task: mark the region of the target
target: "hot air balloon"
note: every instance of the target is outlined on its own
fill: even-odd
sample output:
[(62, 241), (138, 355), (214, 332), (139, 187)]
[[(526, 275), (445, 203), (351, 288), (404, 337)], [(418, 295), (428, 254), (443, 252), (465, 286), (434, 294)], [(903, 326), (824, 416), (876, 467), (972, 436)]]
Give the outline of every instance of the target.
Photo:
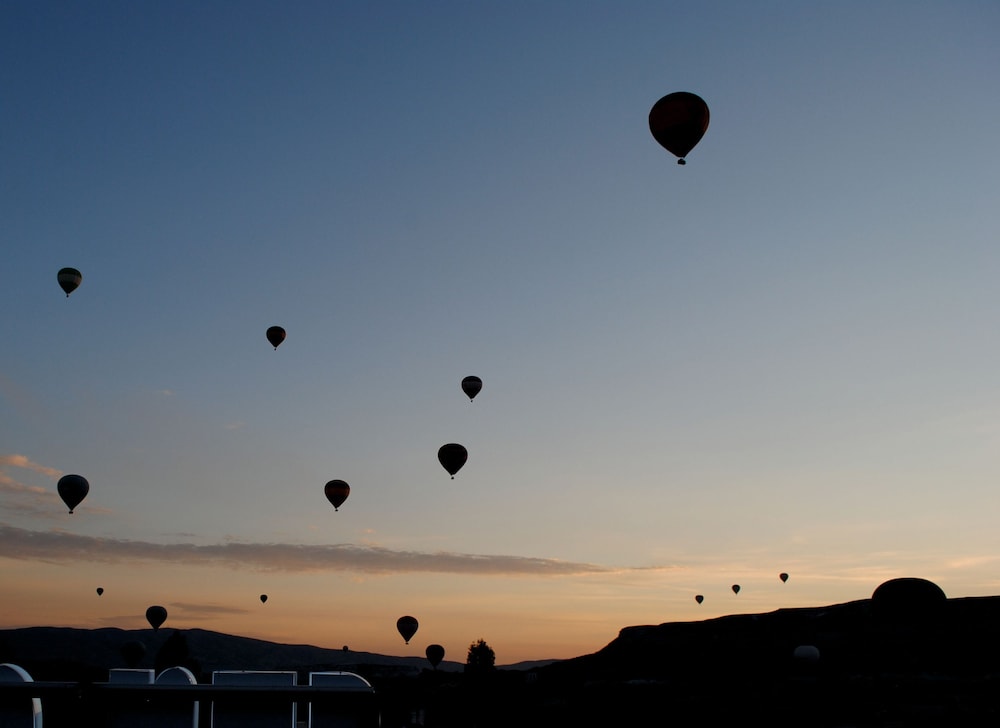
[(784, 583), (786, 583), (789, 577), (788, 573), (783, 572), (779, 574), (779, 579)]
[(701, 604), (704, 600), (704, 596), (700, 594), (699, 594), (695, 596), (695, 599), (698, 604)]
[(89, 483), (83, 476), (72, 474), (68, 474), (61, 477), (57, 484), (57, 490), (61, 498), (68, 508), (71, 515), (74, 512), (74, 508), (85, 498), (89, 491)]
[(426, 657), (435, 669), (445, 656), (445, 651), (444, 647), (438, 644), (431, 644), (426, 647), (425, 652)]
[(57, 280), (60, 286), (65, 293), (67, 298), (82, 282), (82, 275), (78, 269), (67, 267), (59, 270), (57, 276)]
[(739, 584), (733, 584), (731, 588), (735, 595), (739, 593), (741, 588)]
[(697, 95), (687, 92), (675, 92), (662, 97), (652, 107), (649, 114), (649, 127), (653, 137), (660, 145), (679, 158), (677, 164), (686, 165), (685, 157), (701, 139), (709, 125), (709, 110), (705, 102)]
[(101, 587), (98, 587), (96, 590), (97, 595), (99, 596), (103, 595), (104, 591), (105, 590)]
[(793, 652), (793, 659), (800, 662), (809, 663), (816, 663), (820, 658), (820, 651), (815, 645), (798, 645)]
[(131, 640), (123, 644), (120, 649), (120, 653), (128, 667), (135, 668), (146, 652), (146, 647), (141, 641)]
[(417, 619), (411, 616), (402, 616), (397, 621), (397, 630), (404, 639), (405, 643), (408, 644), (410, 640), (417, 630), (419, 625)]
[(146, 619), (155, 631), (167, 620), (167, 610), (161, 606), (155, 605), (149, 607), (146, 611)]
[(275, 350), (286, 338), (286, 333), (285, 329), (279, 326), (272, 326), (267, 329), (266, 334), (267, 340), (271, 343)]
[(460, 470), (467, 461), (468, 453), (465, 447), (459, 444), (450, 443), (444, 445), (439, 449), (438, 456), (439, 461), (453, 479), (455, 474)]
[(336, 510), (343, 504), (349, 495), (350, 491), (350, 487), (344, 480), (335, 479), (326, 483), (324, 490), (326, 497)]
[(260, 596), (260, 600), (262, 604), (267, 602), (268, 598), (267, 594), (261, 594)]
[(481, 390), (483, 385), (482, 379), (477, 376), (467, 376), (462, 380), (461, 385), (463, 391), (469, 398), (471, 402)]

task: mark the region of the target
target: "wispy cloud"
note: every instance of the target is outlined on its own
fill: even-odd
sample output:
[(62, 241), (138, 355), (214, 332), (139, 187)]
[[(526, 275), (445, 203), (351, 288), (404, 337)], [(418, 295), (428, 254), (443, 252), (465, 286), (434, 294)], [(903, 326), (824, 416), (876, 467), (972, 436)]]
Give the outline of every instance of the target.
[(61, 476), (62, 472), (57, 469), (45, 466), (31, 461), (27, 456), (19, 454), (10, 454), (6, 455), (0, 455), (0, 467), (16, 467), (29, 470), (46, 475), (54, 479)]
[(386, 574), (431, 572), (488, 575), (539, 575), (560, 576), (615, 573), (622, 569), (602, 565), (532, 557), (392, 550), (372, 545), (339, 544), (323, 545), (230, 542), (210, 545), (184, 543), (162, 544), (133, 540), (89, 537), (56, 530), (36, 531), (19, 528), (0, 523), (0, 557), (58, 563), (85, 562), (119, 563), (124, 562), (155, 562), (205, 566), (221, 566), (266, 571), (310, 572), (333, 571)]

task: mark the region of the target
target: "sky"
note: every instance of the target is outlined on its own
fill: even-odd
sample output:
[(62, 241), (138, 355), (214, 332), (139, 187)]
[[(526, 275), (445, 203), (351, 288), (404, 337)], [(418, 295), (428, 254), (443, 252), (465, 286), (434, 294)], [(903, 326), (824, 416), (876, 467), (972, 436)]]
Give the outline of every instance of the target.
[[(165, 605), (172, 629), (202, 628), (276, 641), (417, 657), (433, 642), (461, 662), (471, 642), (485, 638), (501, 664), (590, 654), (627, 627), (863, 600), (890, 577), (927, 577), (952, 597), (1000, 594), (1000, 205), (1000, 5), (990, 1), (538, 2), (60, 2), (11, 0), (0, 5), (0, 540), (0, 626), (145, 627), (146, 606)], [(694, 91), (710, 106), (710, 127), (683, 167), (648, 132), (649, 107), (672, 91)], [(66, 472), (86, 476), (91, 492), (70, 516), (55, 486)], [(468, 462), (452, 480), (436, 460), (439, 446), (454, 441), (468, 447)], [(335, 512), (322, 491), (332, 478), (350, 483), (349, 499)], [(67, 299), (55, 281), (61, 267), (79, 268), (83, 284)], [(394, 629), (402, 614), (420, 620), (409, 645)], [(459, 388), (467, 374), (485, 383), (473, 402)], [(264, 338), (272, 324), (288, 331), (277, 351)]]

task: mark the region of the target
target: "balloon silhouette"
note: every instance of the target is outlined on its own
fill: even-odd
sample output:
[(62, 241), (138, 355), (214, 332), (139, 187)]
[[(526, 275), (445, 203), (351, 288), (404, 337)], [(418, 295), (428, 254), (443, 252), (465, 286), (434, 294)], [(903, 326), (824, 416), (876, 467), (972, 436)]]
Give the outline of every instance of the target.
[(65, 293), (67, 298), (79, 286), (82, 281), (82, 275), (78, 269), (68, 267), (60, 269), (57, 275), (57, 280), (60, 286)]
[(268, 598), (267, 594), (261, 594), (260, 596), (260, 600), (262, 604), (267, 602)]
[(698, 604), (701, 604), (704, 600), (704, 596), (700, 594), (699, 594), (695, 596), (695, 599)]
[(820, 658), (820, 651), (815, 645), (798, 645), (793, 652), (793, 657), (796, 661), (810, 663), (816, 663)]
[(467, 376), (462, 380), (461, 385), (463, 391), (469, 398), (471, 402), (481, 390), (483, 385), (481, 378), (474, 376)]
[(435, 669), (444, 657), (445, 653), (444, 647), (438, 644), (431, 644), (426, 647), (425, 654), (427, 658)]
[(146, 619), (155, 631), (167, 620), (167, 610), (161, 606), (155, 605), (149, 607), (146, 611)]
[(123, 644), (120, 649), (120, 653), (128, 667), (134, 668), (146, 653), (146, 646), (141, 642), (134, 639)]
[(468, 454), (466, 448), (460, 444), (450, 443), (439, 448), (438, 457), (440, 463), (451, 476), (453, 480), (455, 475), (463, 466), (467, 460)]
[(336, 479), (327, 482), (324, 488), (325, 496), (334, 507), (336, 512), (339, 508), (339, 506), (343, 504), (349, 495), (350, 491), (350, 487), (345, 481)]
[(662, 97), (653, 106), (649, 114), (649, 128), (654, 138), (660, 145), (679, 158), (677, 164), (686, 165), (685, 157), (701, 139), (709, 125), (709, 109), (703, 100), (697, 95), (687, 92), (675, 92)]
[(71, 515), (74, 511), (74, 508), (85, 498), (89, 491), (89, 483), (83, 476), (72, 474), (61, 476), (57, 484), (57, 490), (61, 498), (68, 508)]
[(397, 630), (404, 639), (405, 643), (408, 644), (410, 640), (416, 632), (418, 628), (418, 621), (413, 616), (402, 616), (397, 621)]
[(99, 596), (103, 595), (104, 591), (105, 590), (101, 587), (98, 587), (96, 590), (97, 595)]
[(779, 574), (779, 579), (784, 583), (786, 583), (789, 577), (790, 576), (786, 573), (783, 572)]
[(271, 343), (275, 350), (286, 338), (286, 333), (285, 329), (279, 326), (272, 326), (267, 329), (266, 334), (267, 340)]
[(731, 587), (734, 594), (738, 594), (739, 593), (741, 588), (739, 584), (735, 584)]

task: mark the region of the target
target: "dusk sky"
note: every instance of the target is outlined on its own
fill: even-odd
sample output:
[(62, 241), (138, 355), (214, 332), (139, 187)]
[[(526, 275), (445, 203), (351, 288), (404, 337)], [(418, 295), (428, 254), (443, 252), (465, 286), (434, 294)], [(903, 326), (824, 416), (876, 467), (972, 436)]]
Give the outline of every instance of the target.
[[(1000, 594), (1000, 5), (994, 1), (444, 2), (50, 2), (7, 0), (0, 8), (0, 626), (145, 627), (146, 606), (165, 605), (170, 628), (202, 628), (275, 641), (421, 657), (432, 642), (461, 662), (471, 641), (486, 639), (500, 664), (594, 653), (627, 627), (866, 599), (883, 580), (906, 575), (932, 579), (951, 597)], [(683, 166), (653, 140), (646, 121), (653, 102), (672, 91), (694, 91), (709, 104), (712, 123)], [(55, 492), (61, 474), (85, 475), (91, 493), (71, 516)], [(436, 460), (439, 446), (461, 442), (470, 457), (453, 481)], [(348, 481), (352, 494), (337, 513), (323, 496), (328, 479)], [(65, 265), (82, 271), (83, 284), (67, 299), (55, 279)], [(464, 375), (480, 375), (485, 387), (472, 403), (459, 388)], [(402, 614), (421, 622), (409, 646), (394, 629)], [(288, 330), (276, 352), (264, 337), (270, 325)]]

